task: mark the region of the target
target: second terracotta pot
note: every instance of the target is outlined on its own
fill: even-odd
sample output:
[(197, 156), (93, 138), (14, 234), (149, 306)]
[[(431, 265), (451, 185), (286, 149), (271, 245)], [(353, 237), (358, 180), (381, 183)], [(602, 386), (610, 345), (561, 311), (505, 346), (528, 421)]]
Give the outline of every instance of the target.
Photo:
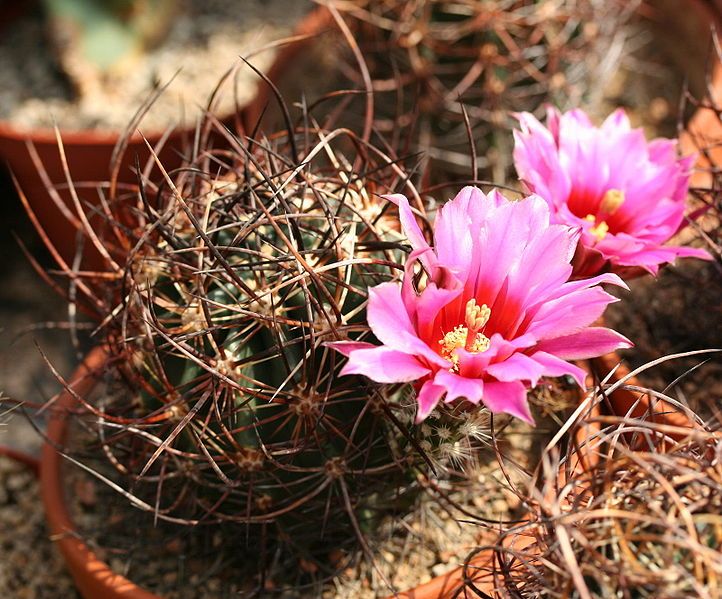
[[(71, 266), (76, 253), (80, 223), (72, 196), (67, 190), (67, 182), (55, 132), (50, 129), (39, 128), (27, 129), (19, 127), (8, 121), (0, 121), (0, 161), (8, 167), (26, 199), (37, 226), (41, 228), (64, 261)], [(86, 185), (77, 187), (77, 194), (87, 216), (100, 204), (95, 184), (109, 180), (115, 168), (118, 183), (136, 184), (138, 180), (135, 171), (136, 158), (142, 167), (151, 157), (146, 141), (154, 148), (164, 139), (159, 158), (166, 169), (170, 170), (182, 164), (181, 152), (188, 147), (195, 134), (195, 125), (171, 132), (169, 136), (163, 131), (133, 132), (116, 157), (122, 133), (88, 130), (60, 131), (72, 182)], [(280, 79), (304, 46), (304, 41), (318, 34), (330, 22), (327, 10), (323, 7), (314, 9), (298, 23), (294, 33), (300, 40), (282, 47), (268, 74), (271, 81)], [(269, 98), (268, 86), (262, 82), (258, 86), (257, 96), (236, 115), (219, 115), (219, 119), (232, 130), (239, 129), (242, 124), (255, 122)], [(80, 270), (103, 270), (107, 263), (90, 243), (85, 242)], [(26, 9), (18, 3), (4, 3), (0, 9), (0, 32)], [(48, 183), (57, 188), (54, 193), (48, 193)], [(46, 172), (46, 178), (39, 173), (39, 164)], [(102, 221), (90, 218), (92, 224), (97, 225)]]

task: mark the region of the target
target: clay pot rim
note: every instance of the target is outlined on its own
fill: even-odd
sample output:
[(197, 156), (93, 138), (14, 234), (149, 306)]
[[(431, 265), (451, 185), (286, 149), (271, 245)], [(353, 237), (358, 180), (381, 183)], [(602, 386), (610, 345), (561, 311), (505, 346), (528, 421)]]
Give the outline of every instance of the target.
[[(115, 145), (123, 135), (125, 131), (110, 129), (70, 129), (58, 128), (59, 134), (65, 146), (71, 145), (80, 146)], [(48, 127), (24, 127), (15, 125), (9, 120), (0, 120), (0, 137), (14, 141), (23, 142), (29, 141), (37, 144), (57, 145), (56, 131)], [(138, 127), (132, 134), (127, 136), (128, 143), (142, 142), (144, 137), (151, 140), (160, 138), (166, 130), (151, 130), (146, 134), (142, 132), (142, 127)], [(173, 138), (191, 129), (187, 126), (177, 126), (169, 137)]]
[[(48, 425), (47, 439), (42, 448), (40, 467), (40, 492), (50, 533), (57, 544), (79, 591), (86, 598), (102, 597), (109, 599), (120, 597), (139, 599), (161, 599), (160, 597), (139, 587), (124, 577), (116, 573), (91, 550), (75, 532), (75, 527), (65, 501), (61, 472), (61, 462), (63, 458), (56, 448), (64, 445), (67, 435), (68, 410), (74, 406), (74, 395), (66, 389), (61, 393), (51, 409), (52, 415)], [(106, 349), (101, 346), (90, 351), (73, 375), (68, 385), (74, 393), (82, 395), (89, 393), (99, 381), (98, 376), (104, 371), (108, 355)]]

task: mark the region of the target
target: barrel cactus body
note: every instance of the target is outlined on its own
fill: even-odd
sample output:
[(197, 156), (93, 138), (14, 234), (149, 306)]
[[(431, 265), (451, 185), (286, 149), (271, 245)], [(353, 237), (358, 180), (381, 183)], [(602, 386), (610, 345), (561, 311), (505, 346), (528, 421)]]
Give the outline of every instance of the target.
[[(396, 208), (381, 195), (402, 190), (411, 198), (423, 224), (424, 204), (398, 161), (345, 129), (302, 128), (258, 139), (227, 137), (232, 148), (199, 150), (182, 168), (144, 180), (128, 196), (122, 191), (108, 204), (123, 217), (103, 226), (104, 239), (119, 267), (110, 285), (91, 285), (98, 312), (106, 315), (99, 328), (109, 349), (108, 372), (116, 390), (95, 401), (91, 426), (104, 451), (93, 450), (90, 464), (136, 498), (133, 502), (169, 525), (215, 527), (227, 547), (237, 547), (239, 555), (250, 547), (262, 547), (261, 566), (314, 562), (325, 572), (342, 566), (338, 552), (351, 558), (365, 552), (381, 520), (413, 510), (430, 475), (464, 479), (464, 466), (476, 460), (475, 449), (488, 442), (489, 418), (484, 409), (455, 406), (440, 410), (422, 427), (414, 427), (415, 393), (405, 385), (378, 385), (360, 376), (338, 376), (345, 360), (325, 343), (340, 340), (374, 341), (365, 317), (369, 287), (400, 278), (409, 248), (399, 226)], [(99, 467), (98, 455), (111, 458)]]

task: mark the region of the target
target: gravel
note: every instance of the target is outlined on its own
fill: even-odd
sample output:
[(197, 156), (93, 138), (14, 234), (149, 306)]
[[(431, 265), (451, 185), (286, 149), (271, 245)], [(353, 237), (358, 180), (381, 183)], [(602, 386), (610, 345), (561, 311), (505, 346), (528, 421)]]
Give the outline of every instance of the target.
[(40, 505), (37, 478), (25, 465), (0, 455), (0, 551), (2, 555), (0, 562), (0, 596), (9, 599), (70, 599), (79, 598), (71, 578), (66, 572), (61, 557), (49, 539)]

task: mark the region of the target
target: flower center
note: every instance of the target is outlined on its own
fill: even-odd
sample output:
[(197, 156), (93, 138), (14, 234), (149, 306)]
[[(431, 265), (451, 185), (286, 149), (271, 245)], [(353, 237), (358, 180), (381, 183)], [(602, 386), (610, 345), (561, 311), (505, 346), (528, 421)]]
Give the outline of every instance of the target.
[(490, 340), (481, 332), (490, 318), (491, 311), (486, 304), (478, 306), (475, 299), (471, 299), (466, 303), (465, 318), (465, 324), (456, 326), (453, 330), (445, 334), (439, 342), (441, 346), (441, 355), (453, 363), (451, 371), (459, 371), (459, 358), (455, 350), (462, 348), (471, 353), (480, 353), (486, 351), (489, 347)]
[(617, 189), (608, 189), (604, 195), (600, 203), (598, 215), (588, 214), (583, 218), (595, 225), (588, 231), (596, 237), (598, 241), (604, 240), (609, 231), (609, 226), (605, 219), (615, 213), (625, 201), (625, 195), (624, 191)]
[(596, 224), (588, 231), (593, 235), (600, 241), (604, 239), (609, 231), (609, 227), (607, 223), (603, 220), (597, 223), (597, 217), (589, 213), (585, 218), (586, 221)]
[(599, 210), (601, 213), (610, 215), (617, 211), (625, 201), (625, 195), (624, 191), (617, 189), (608, 189), (602, 199)]

